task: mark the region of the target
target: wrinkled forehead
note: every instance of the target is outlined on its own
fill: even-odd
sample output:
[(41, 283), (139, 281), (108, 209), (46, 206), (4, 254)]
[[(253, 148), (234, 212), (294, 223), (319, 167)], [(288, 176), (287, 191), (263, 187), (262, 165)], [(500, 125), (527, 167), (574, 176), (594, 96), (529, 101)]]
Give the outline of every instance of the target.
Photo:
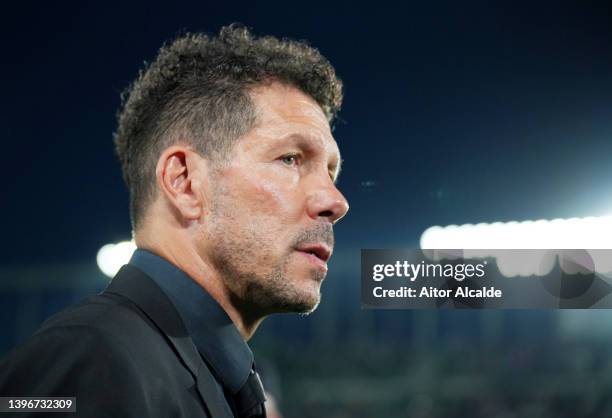
[(297, 88), (290, 85), (274, 82), (267, 85), (257, 87), (250, 91), (255, 107), (256, 115), (256, 123), (255, 130), (272, 136), (279, 137), (295, 134), (301, 134), (311, 139), (330, 151), (338, 153), (338, 147), (332, 135), (329, 123), (324, 112), (315, 100)]

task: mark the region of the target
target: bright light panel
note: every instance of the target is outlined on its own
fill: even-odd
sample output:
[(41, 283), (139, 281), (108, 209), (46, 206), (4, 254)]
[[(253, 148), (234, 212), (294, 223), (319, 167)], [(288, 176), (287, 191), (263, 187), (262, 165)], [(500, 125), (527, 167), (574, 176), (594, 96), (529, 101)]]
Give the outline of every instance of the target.
[[(612, 259), (610, 251), (595, 251), (599, 250), (612, 250), (612, 216), (546, 220), (501, 223), (501, 222), (430, 227), (421, 234), (420, 245), (422, 249), (463, 249), (464, 258), (475, 258), (494, 257), (502, 274), (508, 277), (536, 275), (542, 276), (548, 274), (554, 266), (554, 261), (549, 250), (577, 249), (596, 250), (587, 252), (596, 272), (612, 272)], [(498, 251), (502, 249), (527, 250), (518, 252)]]

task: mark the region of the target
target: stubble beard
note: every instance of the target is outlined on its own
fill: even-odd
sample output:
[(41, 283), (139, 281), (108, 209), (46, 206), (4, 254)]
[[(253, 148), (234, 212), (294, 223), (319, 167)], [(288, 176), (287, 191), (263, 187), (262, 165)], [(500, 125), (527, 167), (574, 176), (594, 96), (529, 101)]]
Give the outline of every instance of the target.
[(229, 292), (233, 303), (239, 305), (244, 309), (255, 314), (266, 315), (273, 313), (293, 312), (307, 314), (315, 310), (320, 301), (320, 294), (319, 287), (325, 274), (319, 271), (311, 271), (311, 277), (306, 278), (312, 283), (307, 283), (308, 290), (298, 284), (296, 278), (289, 277), (287, 270), (291, 253), (287, 254), (276, 261), (264, 243), (247, 239), (242, 241), (232, 240), (227, 234), (223, 238), (216, 239), (213, 259)]
[[(275, 255), (268, 237), (264, 237), (257, 231), (265, 231), (261, 225), (257, 230), (255, 225), (237, 221), (241, 215), (233, 213), (232, 206), (217, 193), (218, 198), (212, 209), (208, 238), (211, 242), (211, 260), (219, 273), (229, 294), (231, 303), (256, 316), (263, 316), (274, 313), (284, 313), (291, 312), (308, 314), (315, 310), (320, 301), (320, 285), (325, 275), (323, 271), (314, 270), (310, 272), (311, 276), (301, 279), (310, 283), (300, 283), (297, 278), (288, 276), (289, 258), (299, 256), (291, 245), (282, 256)], [(299, 237), (312, 236), (312, 232), (305, 231)]]

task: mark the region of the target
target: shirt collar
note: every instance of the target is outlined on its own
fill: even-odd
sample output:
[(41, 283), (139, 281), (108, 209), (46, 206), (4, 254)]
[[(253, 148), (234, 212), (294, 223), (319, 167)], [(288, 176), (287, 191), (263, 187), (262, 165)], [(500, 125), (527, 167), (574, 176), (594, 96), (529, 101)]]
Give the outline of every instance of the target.
[(141, 270), (153, 279), (162, 289), (174, 304), (198, 350), (210, 365), (222, 385), (229, 389), (231, 393), (236, 393), (245, 383), (253, 365), (253, 354), (236, 327), (227, 314), (214, 298), (203, 288), (181, 270), (163, 258), (143, 249), (136, 249), (129, 263)]

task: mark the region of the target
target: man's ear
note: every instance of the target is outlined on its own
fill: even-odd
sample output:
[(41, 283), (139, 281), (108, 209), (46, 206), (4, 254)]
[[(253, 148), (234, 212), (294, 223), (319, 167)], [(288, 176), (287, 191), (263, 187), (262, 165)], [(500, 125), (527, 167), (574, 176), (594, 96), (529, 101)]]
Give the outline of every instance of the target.
[(178, 145), (173, 145), (163, 151), (157, 162), (156, 171), (156, 178), (158, 186), (167, 203), (185, 220), (189, 221), (198, 220), (203, 214), (205, 202), (205, 194), (202, 188), (206, 169), (205, 160), (189, 147)]

